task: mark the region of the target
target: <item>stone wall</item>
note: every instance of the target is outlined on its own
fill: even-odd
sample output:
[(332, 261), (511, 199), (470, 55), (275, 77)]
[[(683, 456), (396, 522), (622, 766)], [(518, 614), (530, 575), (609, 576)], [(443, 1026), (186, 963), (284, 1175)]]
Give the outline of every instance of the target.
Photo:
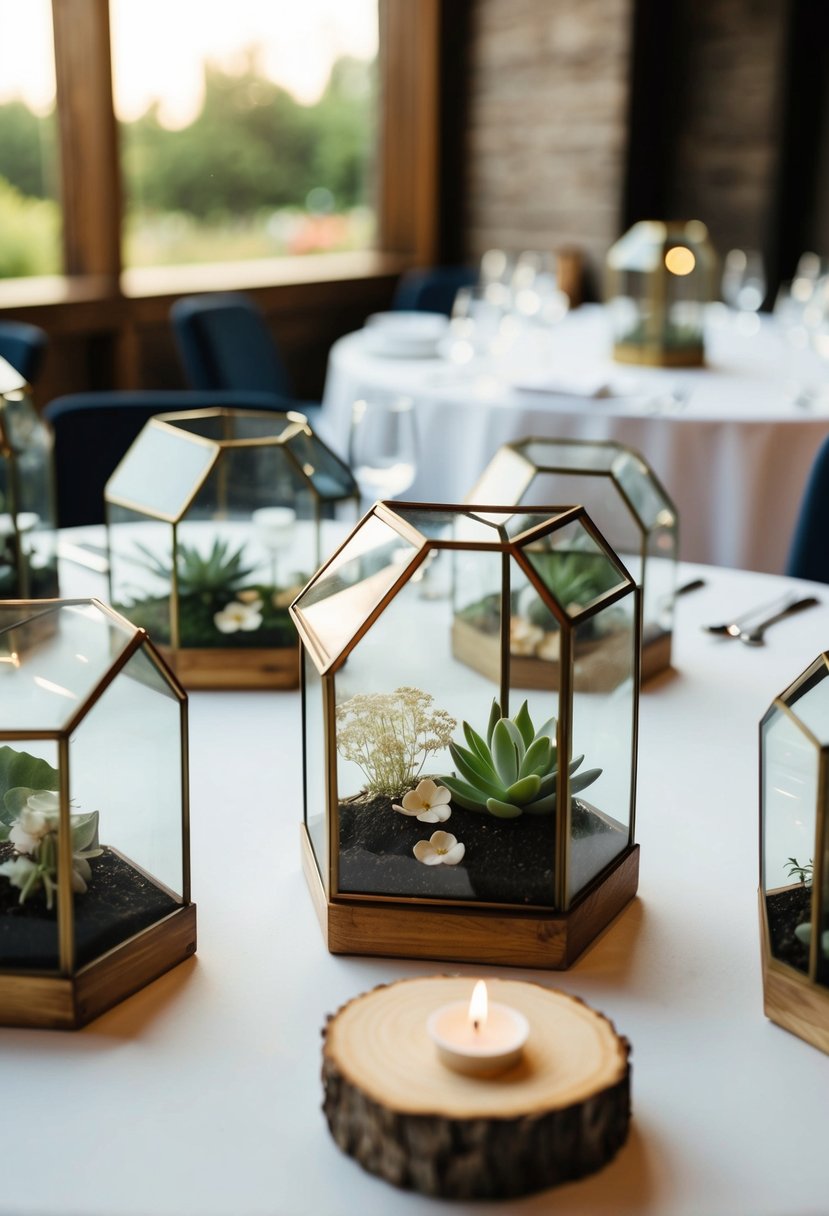
[[(584, 250), (594, 291), (598, 284), (605, 252), (624, 227), (631, 83), (634, 0), (472, 0), (465, 168), (465, 253), (470, 260), (492, 246), (514, 250), (574, 245)], [(655, 38), (644, 54), (674, 56), (669, 75), (673, 137), (652, 170), (662, 176), (661, 194), (670, 218), (702, 218), (721, 252), (735, 245), (763, 247), (770, 239), (778, 158), (781, 82), (788, 0), (662, 0), (673, 6), (674, 38), (670, 52)]]
[(631, 0), (474, 0), (472, 9), (466, 180), (466, 253), (472, 259), (491, 246), (514, 250), (575, 245), (583, 249), (593, 263), (599, 263), (618, 232), (626, 144)]

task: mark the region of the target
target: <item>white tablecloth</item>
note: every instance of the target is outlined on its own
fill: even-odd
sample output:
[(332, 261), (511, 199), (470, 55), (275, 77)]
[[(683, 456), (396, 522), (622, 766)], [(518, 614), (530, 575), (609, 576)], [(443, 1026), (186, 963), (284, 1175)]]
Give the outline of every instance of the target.
[[(637, 838), (641, 845), (640, 895), (567, 973), (509, 972), (580, 995), (611, 1018), (633, 1045), (633, 1131), (615, 1160), (596, 1176), (516, 1204), (429, 1204), (366, 1175), (334, 1146), (321, 1113), (320, 1033), (326, 1014), (369, 987), (395, 978), (452, 971), (477, 977), (479, 967), (328, 956), (300, 870), (298, 827), (302, 812), (299, 694), (199, 693), (190, 698), (193, 893), (198, 905), (198, 955), (77, 1033), (0, 1030), (0, 1133), (6, 1156), (0, 1212), (23, 1216), (401, 1216), (551, 1212), (607, 1216), (812, 1216), (826, 1211), (825, 1148), (829, 1058), (766, 1020), (762, 1008), (757, 910), (757, 724), (767, 705), (829, 640), (829, 587), (815, 588), (824, 605), (775, 626), (762, 650), (704, 635), (698, 626), (772, 597), (788, 580), (712, 568), (702, 570), (707, 586), (679, 600), (672, 672), (646, 688), (641, 704)], [(68, 564), (64, 569), (64, 594), (104, 592), (102, 580)]]
[[(415, 396), (419, 443), (419, 465), (415, 483), (405, 496), (414, 501), (462, 501), (500, 444), (529, 436), (613, 439), (638, 449), (648, 460), (679, 508), (681, 557), (688, 560), (770, 572), (782, 572), (806, 478), (819, 443), (829, 432), (829, 411), (825, 400), (799, 405), (792, 402), (804, 389), (826, 385), (826, 370), (810, 352), (796, 352), (784, 344), (771, 318), (763, 318), (757, 334), (745, 336), (731, 318), (713, 311), (706, 332), (707, 367), (699, 369), (675, 370), (625, 367), (612, 361), (605, 311), (595, 305), (574, 311), (550, 337), (547, 369), (551, 376), (571, 377), (586, 370), (611, 386), (615, 396), (595, 399), (517, 389), (509, 381), (528, 369), (506, 358), (499, 367), (459, 368), (437, 358), (409, 360), (369, 353), (364, 330), (341, 339), (331, 350), (324, 399), (324, 428), (334, 447), (345, 455), (352, 401), (373, 387), (402, 391)], [(670, 394), (686, 398), (679, 407)]]

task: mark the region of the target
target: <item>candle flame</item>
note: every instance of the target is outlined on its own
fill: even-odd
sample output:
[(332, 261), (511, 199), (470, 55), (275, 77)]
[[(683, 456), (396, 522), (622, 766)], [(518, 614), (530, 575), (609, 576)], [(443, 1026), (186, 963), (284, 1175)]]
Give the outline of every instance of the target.
[(482, 980), (477, 982), (473, 990), (469, 1006), (469, 1019), (475, 1032), (479, 1031), (486, 1023), (488, 1010), (488, 1001), (486, 983)]

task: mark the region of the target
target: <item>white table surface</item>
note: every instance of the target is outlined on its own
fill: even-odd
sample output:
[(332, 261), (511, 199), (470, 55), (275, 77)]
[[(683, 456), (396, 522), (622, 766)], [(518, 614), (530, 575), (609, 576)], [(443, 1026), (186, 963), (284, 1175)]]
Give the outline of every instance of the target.
[[(5, 1161), (0, 1212), (17, 1216), (401, 1216), (417, 1213), (650, 1213), (659, 1216), (810, 1216), (827, 1211), (825, 1159), (829, 1058), (765, 1019), (762, 1008), (757, 911), (758, 721), (770, 702), (829, 642), (829, 586), (816, 588), (823, 605), (775, 626), (762, 650), (710, 637), (698, 628), (803, 583), (724, 569), (685, 567), (682, 579), (701, 572), (707, 585), (678, 601), (673, 671), (646, 688), (641, 701), (637, 837), (641, 846), (640, 895), (568, 972), (499, 971), (577, 993), (609, 1016), (633, 1044), (632, 1134), (614, 1161), (592, 1178), (510, 1204), (449, 1204), (398, 1191), (367, 1174), (334, 1146), (321, 1113), (320, 1033), (326, 1014), (369, 987), (401, 977), (451, 971), (470, 976), (498, 973), (497, 969), (327, 955), (300, 869), (298, 826), (301, 818), (300, 707), (297, 693), (200, 693), (190, 696), (193, 893), (198, 906), (198, 955), (77, 1033), (0, 1029), (0, 1066), (4, 1093), (0, 1126)], [(66, 565), (63, 594), (104, 593), (101, 579)]]
[[(810, 351), (798, 352), (785, 344), (772, 317), (763, 317), (755, 334), (745, 334), (724, 311), (710, 313), (706, 330), (707, 367), (695, 369), (659, 369), (632, 367), (612, 362), (606, 313), (599, 306), (586, 306), (571, 313), (549, 338), (545, 367), (551, 376), (570, 377), (587, 372), (610, 384), (615, 396), (596, 399), (513, 388), (509, 380), (532, 369), (507, 357), (498, 365), (457, 367), (440, 358), (400, 359), (369, 352), (363, 330), (339, 340), (330, 352), (324, 398), (324, 430), (335, 449), (345, 455), (352, 401), (378, 387), (404, 392), (415, 397), (419, 444), (417, 480), (405, 496), (415, 501), (462, 502), (499, 446), (529, 436), (616, 440), (639, 450), (651, 464), (679, 508), (681, 557), (687, 560), (778, 573), (783, 570), (806, 478), (819, 444), (829, 432), (829, 393), (805, 407), (792, 401), (803, 388), (828, 389), (827, 369)], [(661, 400), (673, 392), (687, 396), (683, 408), (654, 414)]]

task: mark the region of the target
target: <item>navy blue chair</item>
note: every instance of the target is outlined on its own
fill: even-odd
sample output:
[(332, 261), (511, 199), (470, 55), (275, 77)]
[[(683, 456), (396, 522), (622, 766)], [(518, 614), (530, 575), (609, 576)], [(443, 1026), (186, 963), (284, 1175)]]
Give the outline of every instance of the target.
[(820, 446), (811, 468), (799, 510), (787, 562), (785, 573), (795, 577), (829, 583), (829, 435)]
[(191, 388), (201, 390), (236, 390), (269, 392), (291, 397), (292, 387), (276, 343), (258, 306), (245, 294), (232, 292), (183, 297), (173, 304), (170, 313), (174, 334), (188, 383)]
[(472, 286), (477, 282), (478, 272), (476, 268), (464, 266), (444, 266), (440, 267), (418, 268), (404, 272), (399, 281), (392, 300), (392, 308), (396, 310), (420, 310), (451, 314), (456, 293), (460, 288)]
[(35, 383), (39, 376), (45, 358), (48, 341), (47, 333), (37, 326), (25, 322), (0, 320), (0, 356), (8, 362), (30, 385)]
[(300, 408), (292, 401), (270, 393), (206, 392), (149, 390), (78, 393), (57, 397), (45, 407), (43, 414), (53, 429), (58, 524), (62, 527), (100, 523), (104, 521), (104, 490), (106, 482), (120, 460), (150, 417), (160, 413), (215, 407), (291, 410)]

